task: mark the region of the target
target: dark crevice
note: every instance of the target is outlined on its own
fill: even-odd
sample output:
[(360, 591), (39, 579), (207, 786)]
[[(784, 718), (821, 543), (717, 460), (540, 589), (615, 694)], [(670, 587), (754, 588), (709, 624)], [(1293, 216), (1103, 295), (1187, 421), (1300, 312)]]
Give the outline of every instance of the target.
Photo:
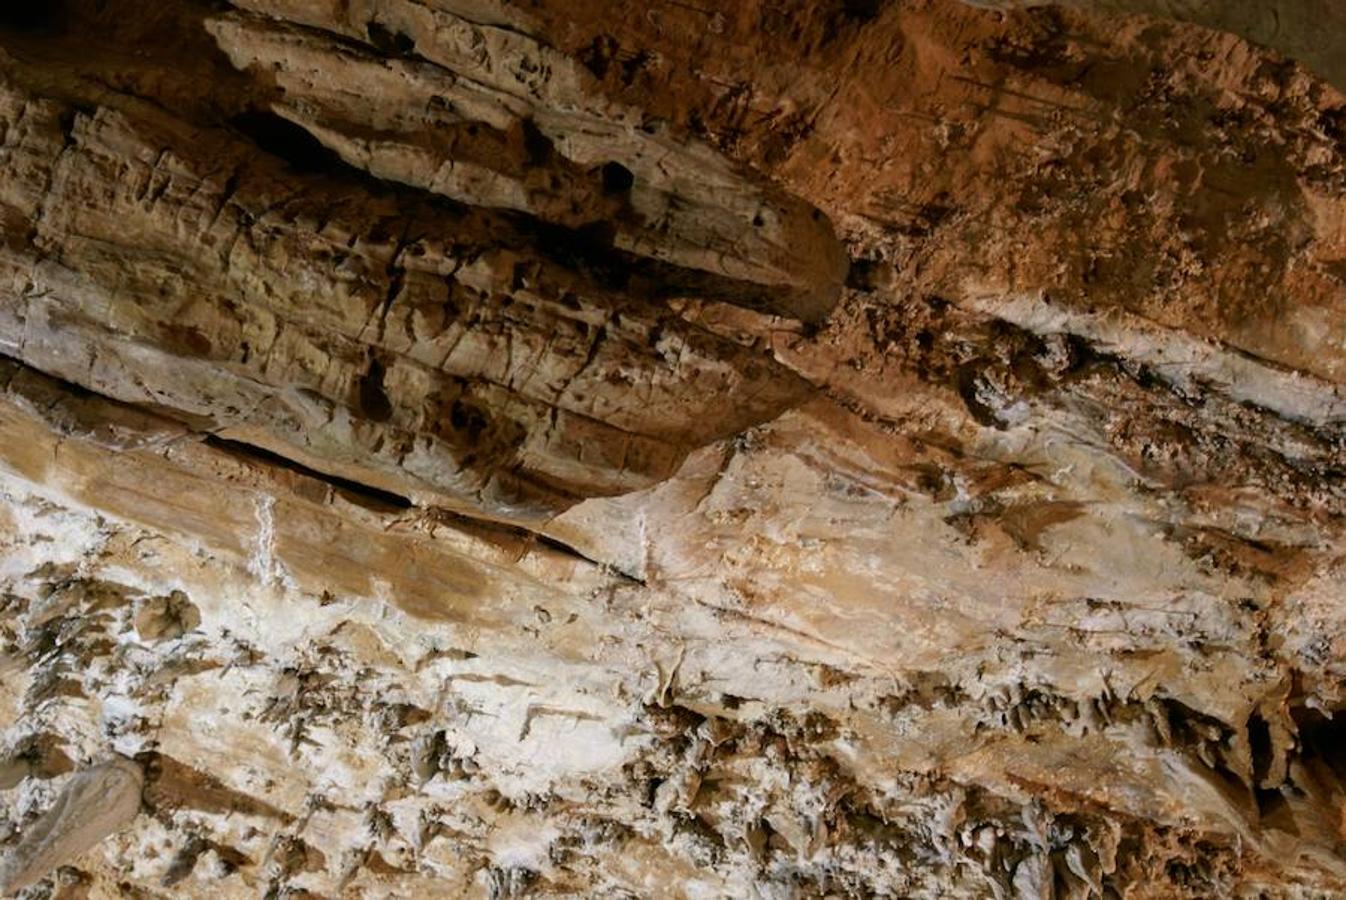
[(263, 110), (250, 110), (230, 118), (231, 125), (254, 142), (262, 150), (285, 161), (293, 172), (309, 174), (329, 174), (346, 165), (337, 154), (325, 146), (302, 127), (274, 113)]
[(1255, 713), (1248, 719), (1247, 728), (1253, 771), (1253, 783), (1255, 787), (1260, 787), (1268, 775), (1274, 763), (1272, 743), (1269, 726), (1261, 716)]
[(489, 425), (489, 418), (473, 405), (458, 398), (451, 406), (449, 419), (451, 425), (455, 432), (466, 437), (469, 443), (477, 443)]
[(1295, 722), (1298, 738), (1298, 753), (1303, 759), (1320, 763), (1339, 779), (1346, 781), (1346, 710), (1326, 711), (1304, 707), (1292, 707), (1292, 715)]
[(370, 21), (366, 28), (366, 33), (371, 44), (384, 54), (397, 57), (406, 57), (415, 53), (415, 41), (405, 33), (400, 31), (395, 32), (378, 22)]
[(892, 267), (883, 260), (866, 258), (851, 259), (847, 275), (846, 283), (849, 288), (859, 291), (870, 293), (877, 291), (885, 287), (891, 276)]
[(521, 220), (525, 227), (530, 226), (537, 236), (537, 246), (540, 252), (561, 265), (585, 272), (602, 286), (610, 290), (625, 290), (630, 283), (635, 267), (634, 258), (626, 259), (622, 253), (613, 248), (616, 234), (615, 227), (609, 222), (598, 222), (578, 228), (569, 228), (533, 219)]
[[(316, 470), (274, 452), (246, 443), (208, 434), (202, 438), (207, 446), (253, 465), (279, 468), (325, 484), (350, 502), (379, 513), (399, 513), (418, 508), (413, 501), (398, 494)], [(471, 531), (504, 532), (524, 541), (535, 543), (587, 564), (598, 566), (624, 580), (644, 585), (643, 581), (606, 563), (591, 558), (558, 539), (520, 527), (478, 518), (459, 512), (433, 508), (433, 514), (437, 519), (454, 522)]]
[(555, 154), (555, 148), (551, 139), (539, 129), (531, 119), (524, 119), (521, 123), (522, 139), (526, 165), (533, 168), (545, 167), (550, 164)]
[(653, 300), (692, 296), (726, 302), (756, 310), (788, 315), (783, 298), (788, 292), (778, 288), (639, 256), (614, 246), (617, 232), (612, 222), (596, 222), (577, 228), (565, 227), (523, 215), (506, 213), (519, 232), (532, 238), (530, 248), (552, 262), (582, 273), (606, 290), (634, 294)]
[(358, 482), (321, 472), (279, 454), (251, 444), (208, 434), (203, 437), (203, 442), (208, 446), (235, 458), (258, 466), (278, 468), (327, 484), (346, 499), (377, 512), (404, 511), (412, 508), (416, 505), (406, 497)]
[(366, 374), (360, 379), (358, 391), (359, 409), (364, 416), (375, 422), (387, 422), (392, 418), (393, 408), (384, 386), (385, 368), (378, 359), (371, 359)]
[(633, 187), (635, 180), (634, 175), (626, 166), (614, 161), (603, 164), (601, 171), (603, 188), (604, 192), (610, 195), (620, 195), (629, 193)]
[(543, 534), (535, 534), (535, 539), (538, 544), (604, 569), (625, 581), (643, 586), (647, 585), (643, 579), (617, 568), (610, 564), (592, 558), (580, 552), (573, 547), (553, 537)]

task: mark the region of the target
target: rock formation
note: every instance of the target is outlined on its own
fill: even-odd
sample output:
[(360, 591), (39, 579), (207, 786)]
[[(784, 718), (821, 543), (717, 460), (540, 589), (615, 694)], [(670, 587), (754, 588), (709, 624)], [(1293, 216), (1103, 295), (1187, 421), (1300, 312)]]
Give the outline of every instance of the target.
[(1346, 94), (1346, 12), (1329, 0), (758, 0), (624, 4), (603, 0), (55, 0), (0, 11), (0, 889), (35, 897), (1325, 897), (1346, 889)]
[(73, 860), (105, 838), (130, 824), (140, 811), (143, 775), (135, 763), (122, 759), (114, 760), (82, 771), (70, 778), (52, 808), (40, 818), (25, 827), (21, 838), (0, 866), (0, 890), (9, 893), (28, 886), (60, 865)]

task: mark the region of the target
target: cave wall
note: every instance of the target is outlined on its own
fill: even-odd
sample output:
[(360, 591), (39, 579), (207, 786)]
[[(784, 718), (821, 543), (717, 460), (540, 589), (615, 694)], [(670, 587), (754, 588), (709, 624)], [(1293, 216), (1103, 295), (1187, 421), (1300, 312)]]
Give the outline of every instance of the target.
[(1346, 457), (1346, 103), (1335, 7), (1316, 3), (747, 0), (733, 5), (391, 0), (66, 0), (32, 12), (0, 12), (0, 876), (0, 888), (32, 896), (1319, 897), (1346, 892), (1345, 640), (1341, 543)]

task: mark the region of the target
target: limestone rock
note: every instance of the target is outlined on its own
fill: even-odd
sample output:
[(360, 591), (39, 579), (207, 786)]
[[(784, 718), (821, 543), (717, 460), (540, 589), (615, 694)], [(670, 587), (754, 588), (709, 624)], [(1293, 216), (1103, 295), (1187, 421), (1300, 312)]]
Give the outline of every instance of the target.
[(51, 808), (35, 821), (23, 828), (19, 842), (9, 850), (0, 865), (0, 892), (11, 893), (28, 886), (46, 875), (58, 866), (71, 861), (109, 836), (128, 826), (140, 812), (143, 775), (139, 766), (128, 760), (119, 758), (81, 771), (71, 777)]
[[(44, 196), (16, 196), (10, 210), (24, 224), (0, 257), (10, 299), (0, 316), (0, 348), (16, 360), (110, 397), (164, 411), (202, 432), (255, 445), (403, 496), (513, 519), (545, 518), (583, 498), (645, 487), (672, 474), (688, 451), (776, 414), (806, 395), (806, 384), (773, 360), (692, 326), (630, 286), (619, 292), (547, 260), (534, 240), (489, 217), (350, 191), (350, 184), (287, 175), (282, 162), (253, 155), (228, 134), (186, 127), (148, 109), (136, 117), (105, 107), (86, 113), (13, 87), (0, 96), (14, 122), (5, 150), (16, 192), (43, 179)], [(633, 386), (630, 395), (608, 389), (614, 382)]]
[(1346, 566), (1346, 111), (1337, 5), (1324, 2), (820, 0), (623, 4), (610, 0), (158, 0), (68, 0), (0, 12), (0, 885), (41, 896), (310, 897), (1346, 897)]

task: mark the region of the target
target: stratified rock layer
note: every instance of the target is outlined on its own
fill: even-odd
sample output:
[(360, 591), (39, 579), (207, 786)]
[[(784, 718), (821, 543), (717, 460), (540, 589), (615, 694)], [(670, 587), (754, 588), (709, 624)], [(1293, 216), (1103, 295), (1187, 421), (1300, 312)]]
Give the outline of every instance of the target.
[(1346, 603), (1341, 552), (1346, 495), (1346, 107), (1341, 76), (1334, 8), (1305, 3), (748, 0), (735, 4), (364, 0), (207, 3), (70, 0), (33, 13), (0, 12), (0, 818), (0, 878), (37, 896), (1166, 897), (1346, 895)]
[(332, 472), (430, 502), (470, 507), (496, 517), (529, 519), (557, 513), (583, 497), (631, 491), (669, 477), (689, 450), (773, 416), (804, 395), (806, 385), (774, 361), (686, 323), (617, 272), (609, 286), (545, 258), (549, 235), (527, 235), (502, 220), (372, 188), (353, 178), (305, 176), (222, 131), (188, 126), (143, 108), (132, 114), (104, 106), (87, 111), (12, 86), (0, 98), (11, 126), (5, 140), (7, 246), (1, 262), (8, 298), (0, 324), (0, 346), (10, 358), (122, 401), (162, 408), (213, 435), (255, 444)]

